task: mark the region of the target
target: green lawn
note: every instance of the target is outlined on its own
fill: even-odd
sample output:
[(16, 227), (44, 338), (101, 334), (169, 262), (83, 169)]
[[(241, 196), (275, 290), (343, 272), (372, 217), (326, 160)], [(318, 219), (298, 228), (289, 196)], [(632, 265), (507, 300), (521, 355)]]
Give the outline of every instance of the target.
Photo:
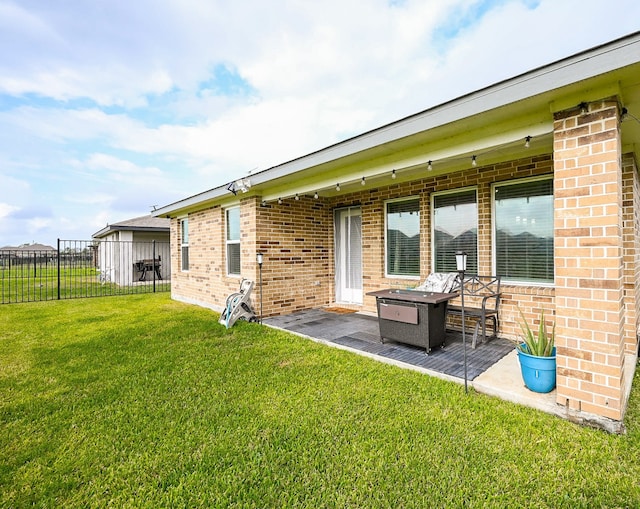
[(96, 268), (88, 266), (67, 268), (61, 268), (59, 276), (57, 268), (51, 266), (34, 268), (23, 265), (11, 268), (0, 267), (0, 303), (15, 303), (32, 302), (58, 299), (58, 283), (60, 283), (59, 299), (73, 299), (78, 298), (143, 293), (164, 292), (170, 291), (170, 280), (157, 280), (154, 287), (152, 279), (142, 284), (133, 284), (121, 286), (111, 282), (100, 280), (100, 273)]
[(241, 323), (229, 331), (217, 323), (217, 315), (208, 310), (171, 301), (166, 293), (0, 306), (0, 507), (387, 507), (391, 508), (472, 507), (640, 507), (640, 394), (633, 392), (626, 421), (628, 432), (621, 437), (578, 426), (554, 417), (478, 394), (465, 395), (463, 387), (411, 371), (407, 371), (255, 324)]

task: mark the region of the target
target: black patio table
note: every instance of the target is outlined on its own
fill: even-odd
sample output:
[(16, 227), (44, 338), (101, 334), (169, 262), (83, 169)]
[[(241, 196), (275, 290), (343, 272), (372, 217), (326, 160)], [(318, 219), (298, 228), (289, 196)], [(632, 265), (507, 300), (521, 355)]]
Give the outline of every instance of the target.
[(376, 297), (381, 342), (388, 340), (424, 347), (428, 354), (435, 347), (444, 345), (446, 328), (446, 318), (448, 302), (459, 295), (458, 293), (440, 293), (411, 290), (387, 289), (367, 293), (367, 295)]
[(159, 257), (155, 259), (151, 259), (137, 260), (134, 264), (136, 271), (141, 272), (139, 279), (139, 281), (146, 281), (146, 272), (151, 272), (155, 273), (155, 277), (160, 280), (162, 280), (161, 271), (160, 273), (161, 265), (161, 261)]

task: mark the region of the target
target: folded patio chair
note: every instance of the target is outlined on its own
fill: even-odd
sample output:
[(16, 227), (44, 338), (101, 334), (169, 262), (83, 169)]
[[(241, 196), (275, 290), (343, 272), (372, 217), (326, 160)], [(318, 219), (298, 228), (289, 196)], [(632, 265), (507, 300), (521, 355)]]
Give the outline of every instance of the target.
[(415, 288), (414, 290), (438, 293), (451, 293), (459, 290), (459, 274), (456, 272), (451, 272), (449, 273), (431, 273), (422, 284)]

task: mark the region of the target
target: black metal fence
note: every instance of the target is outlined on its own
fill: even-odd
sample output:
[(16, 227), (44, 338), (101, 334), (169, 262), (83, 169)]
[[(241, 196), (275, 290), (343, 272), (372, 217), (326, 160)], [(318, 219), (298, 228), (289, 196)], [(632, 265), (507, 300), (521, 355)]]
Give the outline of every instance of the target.
[(145, 293), (170, 291), (170, 247), (168, 242), (146, 241), (106, 241), (58, 240), (56, 249), (46, 250), (33, 250), (28, 247), (0, 250), (0, 303), (13, 303)]

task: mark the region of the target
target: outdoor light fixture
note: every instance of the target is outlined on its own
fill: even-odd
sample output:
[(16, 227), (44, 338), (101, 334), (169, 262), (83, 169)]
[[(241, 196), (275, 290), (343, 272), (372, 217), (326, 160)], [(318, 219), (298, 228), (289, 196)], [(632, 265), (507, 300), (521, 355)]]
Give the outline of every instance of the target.
[(281, 205), (283, 203), (282, 198), (279, 197), (278, 200), (278, 204)]
[(463, 251), (457, 251), (455, 255), (456, 257), (456, 268), (459, 273), (460, 281), (461, 312), (463, 347), (464, 378), (465, 392), (466, 394), (468, 392), (467, 379), (467, 363), (466, 344), (465, 321), (464, 294), (464, 274), (466, 270), (467, 260), (467, 253)]
[(260, 323), (262, 323), (263, 309), (263, 294), (262, 275), (263, 253), (259, 252), (256, 255), (256, 261), (259, 267), (259, 273), (260, 295)]
[(531, 136), (526, 136), (525, 141), (525, 148), (529, 148), (530, 146)]
[(455, 257), (456, 255), (456, 269), (458, 272), (462, 272), (466, 271), (467, 257), (468, 256), (466, 252), (462, 251), (457, 251)]
[(396, 178), (396, 171), (394, 168), (392, 171), (391, 178), (394, 179)]
[(299, 195), (300, 194), (296, 193), (295, 198), (296, 201), (299, 201), (300, 197), (299, 199)]
[(472, 158), (472, 165), (473, 167), (477, 166), (477, 164), (476, 155), (473, 155)]
[(238, 180), (234, 183), (235, 185), (236, 190), (240, 189), (239, 190), (243, 193), (245, 193), (251, 188), (251, 184), (250, 179), (246, 178), (247, 179), (243, 178), (243, 179)]
[(432, 166), (432, 160), (429, 160), (428, 163), (427, 169), (428, 171), (432, 171), (433, 167)]
[(340, 185), (338, 182), (336, 185), (336, 191), (340, 192), (339, 191), (341, 190)]
[(318, 199), (319, 197), (319, 195), (317, 191), (316, 191), (314, 195), (314, 199)]
[(249, 178), (243, 178), (230, 183), (226, 189), (235, 195), (237, 195), (238, 190), (245, 194), (251, 187), (251, 183)]
[(580, 114), (583, 116), (587, 114), (588, 112), (588, 104), (585, 102), (581, 102), (579, 105), (580, 110)]
[(361, 185), (364, 186), (366, 182), (366, 180), (364, 176), (363, 176), (361, 180)]

